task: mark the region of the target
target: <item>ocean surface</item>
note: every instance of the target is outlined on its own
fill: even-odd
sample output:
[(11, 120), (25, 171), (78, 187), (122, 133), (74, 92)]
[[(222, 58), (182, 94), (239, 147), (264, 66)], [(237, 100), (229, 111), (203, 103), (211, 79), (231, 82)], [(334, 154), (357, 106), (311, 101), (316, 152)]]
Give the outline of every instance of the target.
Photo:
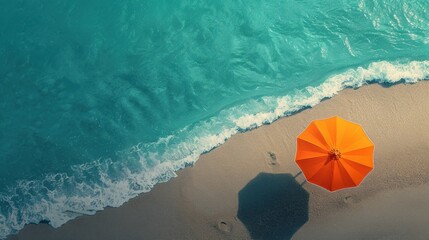
[(429, 78), (429, 1), (380, 0), (340, 1), (296, 0), (248, 1), (146, 0), (32, 0), (0, 0), (0, 239), (17, 232), (27, 223), (49, 222), (55, 228), (82, 214), (93, 214), (107, 206), (117, 207), (140, 193), (149, 191), (156, 184), (176, 176), (175, 170), (192, 165), (200, 155), (223, 143), (235, 133), (257, 127), (316, 104), (347, 87), (356, 88), (367, 83), (412, 83)]

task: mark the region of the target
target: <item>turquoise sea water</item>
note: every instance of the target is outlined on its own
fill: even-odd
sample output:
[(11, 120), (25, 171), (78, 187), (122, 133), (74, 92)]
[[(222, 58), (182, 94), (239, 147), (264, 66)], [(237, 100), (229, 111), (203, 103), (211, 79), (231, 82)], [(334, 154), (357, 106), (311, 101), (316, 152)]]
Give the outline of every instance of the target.
[(312, 0), (238, 1), (222, 1), (76, 0), (14, 1), (0, 0), (0, 238), (16, 232), (26, 224), (47, 221), (55, 228), (81, 214), (91, 214), (108, 206), (116, 207), (140, 193), (149, 191), (156, 183), (166, 181), (175, 176), (176, 170), (194, 163), (200, 154), (220, 145), (233, 134), (271, 122), (280, 117), (317, 104), (321, 99), (332, 96), (345, 87), (357, 87), (369, 82), (415, 82), (429, 77), (429, 1), (421, 1), (321, 1)]

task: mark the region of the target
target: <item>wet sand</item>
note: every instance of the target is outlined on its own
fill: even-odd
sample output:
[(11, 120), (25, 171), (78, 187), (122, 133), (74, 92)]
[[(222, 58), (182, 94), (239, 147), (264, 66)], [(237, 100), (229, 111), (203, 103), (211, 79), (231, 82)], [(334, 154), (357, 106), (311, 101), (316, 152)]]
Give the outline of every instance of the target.
[[(429, 239), (429, 231), (426, 225), (429, 220), (429, 206), (425, 202), (429, 195), (429, 81), (424, 81), (410, 85), (401, 84), (388, 87), (377, 85), (364, 86), (356, 90), (348, 89), (314, 107), (251, 131), (235, 135), (224, 144), (210, 152), (201, 156), (196, 165), (179, 171), (177, 177), (166, 183), (156, 185), (151, 192), (142, 194), (118, 208), (108, 208), (92, 216), (82, 216), (55, 229), (46, 224), (28, 224), (14, 239), (233, 239), (289, 239)], [(375, 145), (375, 168), (359, 187), (339, 191), (332, 193), (306, 182), (294, 161), (297, 135), (314, 119), (326, 118), (334, 115), (361, 124)]]

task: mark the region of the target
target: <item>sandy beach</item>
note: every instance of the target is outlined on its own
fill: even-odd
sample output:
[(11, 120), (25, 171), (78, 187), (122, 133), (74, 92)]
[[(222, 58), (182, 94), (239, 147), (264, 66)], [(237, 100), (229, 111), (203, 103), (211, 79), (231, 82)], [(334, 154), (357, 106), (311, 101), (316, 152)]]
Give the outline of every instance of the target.
[[(152, 191), (140, 195), (118, 208), (108, 208), (92, 216), (83, 216), (71, 221), (56, 229), (47, 224), (30, 224), (10, 239), (129, 239), (304, 239), (429, 239), (429, 208), (427, 202), (429, 190), (429, 81), (423, 81), (415, 84), (400, 84), (392, 86), (370, 85), (356, 89), (347, 89), (312, 108), (244, 133), (236, 134), (224, 144), (201, 157), (195, 165), (177, 172), (178, 176), (168, 182), (156, 185)], [(296, 137), (312, 120), (326, 118), (335, 115), (360, 124), (375, 144), (374, 162), (376, 166), (359, 187), (339, 191), (332, 193), (306, 182), (295, 162)]]

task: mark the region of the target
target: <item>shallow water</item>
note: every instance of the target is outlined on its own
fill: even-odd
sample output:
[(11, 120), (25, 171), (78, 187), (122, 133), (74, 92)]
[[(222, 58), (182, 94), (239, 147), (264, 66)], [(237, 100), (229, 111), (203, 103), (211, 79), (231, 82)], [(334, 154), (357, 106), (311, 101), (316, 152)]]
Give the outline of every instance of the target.
[(338, 1), (328, 4), (317, 1), (191, 1), (116, 1), (96, 0), (4, 1), (0, 1), (0, 199), (0, 238), (17, 231), (27, 223), (45, 220), (56, 227), (81, 214), (91, 214), (108, 206), (117, 206), (140, 193), (149, 191), (153, 185), (175, 176), (175, 171), (196, 161), (199, 155), (222, 143), (233, 134), (271, 122), (280, 117), (319, 103), (321, 99), (332, 96), (345, 87), (357, 87), (368, 82), (414, 82), (429, 77), (429, 2), (387, 1)]

